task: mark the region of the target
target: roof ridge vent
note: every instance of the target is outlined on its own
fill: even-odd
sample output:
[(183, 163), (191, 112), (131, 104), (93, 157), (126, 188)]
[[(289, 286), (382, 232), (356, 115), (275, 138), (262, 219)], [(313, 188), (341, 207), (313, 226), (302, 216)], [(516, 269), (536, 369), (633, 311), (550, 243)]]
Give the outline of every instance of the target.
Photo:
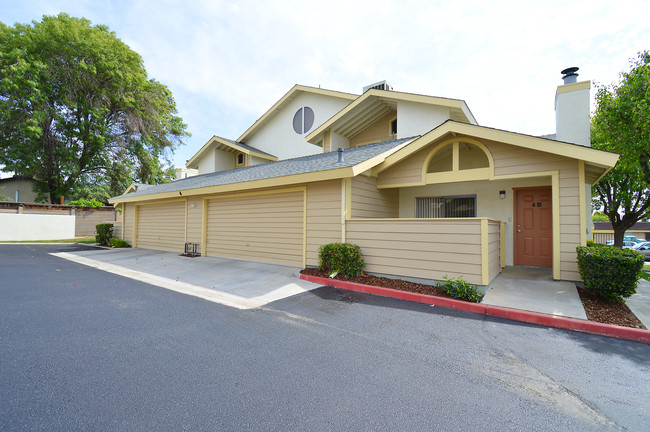
[(392, 85), (385, 80), (380, 81), (363, 87), (363, 93), (371, 89), (375, 89), (387, 91), (392, 91), (393, 89)]

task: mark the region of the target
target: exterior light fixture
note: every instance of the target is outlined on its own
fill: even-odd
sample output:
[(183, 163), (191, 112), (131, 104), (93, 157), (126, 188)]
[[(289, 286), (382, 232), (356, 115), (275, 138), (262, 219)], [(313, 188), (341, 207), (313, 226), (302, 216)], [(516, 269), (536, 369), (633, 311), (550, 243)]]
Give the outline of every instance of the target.
[(505, 190), (501, 190), (499, 193), (499, 198), (501, 199), (505, 199), (506, 197), (506, 192)]

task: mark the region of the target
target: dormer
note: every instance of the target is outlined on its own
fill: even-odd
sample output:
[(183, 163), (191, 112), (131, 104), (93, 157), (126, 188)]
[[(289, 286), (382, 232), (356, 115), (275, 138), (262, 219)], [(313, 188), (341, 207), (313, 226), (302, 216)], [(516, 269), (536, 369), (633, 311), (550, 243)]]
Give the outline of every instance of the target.
[(255, 165), (278, 160), (276, 156), (251, 147), (243, 143), (230, 140), (220, 137), (214, 136), (186, 163), (186, 168), (191, 169), (197, 169), (199, 175), (214, 172), (223, 171)]
[[(420, 135), (427, 133), (449, 119), (470, 124), (478, 124), (464, 101), (460, 100), (413, 94), (371, 87), (362, 95), (306, 136), (306, 141), (323, 147), (323, 152), (334, 151), (338, 148), (349, 148), (367, 144)], [(388, 85), (383, 88), (392, 88)]]

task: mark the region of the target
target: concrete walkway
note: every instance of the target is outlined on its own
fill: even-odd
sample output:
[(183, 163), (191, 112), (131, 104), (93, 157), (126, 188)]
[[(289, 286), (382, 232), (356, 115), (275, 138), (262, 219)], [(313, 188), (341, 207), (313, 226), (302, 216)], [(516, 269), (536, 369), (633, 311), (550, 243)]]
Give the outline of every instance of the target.
[(627, 298), (626, 303), (629, 308), (646, 327), (646, 328), (650, 329), (650, 281), (640, 279), (638, 283), (637, 292), (628, 299)]
[(563, 281), (554, 281), (552, 277), (552, 269), (518, 266), (516, 267), (506, 267), (488, 289), (481, 303), (491, 305), (574, 318), (587, 319), (586, 314), (574, 283)]
[(56, 253), (52, 255), (172, 290), (229, 306), (244, 309), (257, 308), (271, 302), (316, 288), (320, 285), (299, 279), (298, 275), (301, 269), (297, 267), (211, 257), (199, 257), (193, 258), (180, 256), (178, 253), (138, 248), (132, 249), (114, 249), (97, 248), (71, 253)]

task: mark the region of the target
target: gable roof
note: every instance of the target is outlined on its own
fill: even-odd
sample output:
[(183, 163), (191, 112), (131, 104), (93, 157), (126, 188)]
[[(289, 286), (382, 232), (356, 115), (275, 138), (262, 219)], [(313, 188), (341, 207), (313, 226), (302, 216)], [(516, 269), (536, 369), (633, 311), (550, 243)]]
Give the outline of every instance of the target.
[(397, 163), (438, 139), (451, 134), (458, 135), (467, 135), (479, 139), (490, 140), (551, 154), (585, 161), (594, 170), (591, 180), (595, 182), (615, 166), (619, 158), (618, 154), (612, 152), (560, 141), (481, 126), (448, 120), (417, 139), (410, 145), (397, 151), (389, 156), (379, 165), (372, 170), (374, 175)]
[(416, 137), (406, 138), (361, 146), (343, 151), (343, 161), (338, 162), (338, 152), (330, 152), (271, 162), (253, 166), (199, 175), (154, 186), (140, 187), (128, 193), (109, 199), (109, 203), (116, 204), (122, 202), (150, 200), (222, 192), (260, 187), (265, 187), (356, 176), (382, 162), (387, 156), (412, 142)]
[(464, 100), (445, 98), (385, 90), (370, 89), (306, 136), (306, 141), (320, 146), (323, 133), (329, 128), (344, 135), (353, 135), (396, 108), (399, 101), (412, 102), (424, 104), (441, 106), (449, 108), (452, 120), (477, 124), (476, 120)]
[(237, 139), (238, 143), (244, 141), (256, 133), (258, 129), (272, 119), (274, 115), (278, 112), (289, 102), (301, 93), (309, 93), (323, 95), (352, 101), (358, 98), (359, 95), (342, 92), (301, 85), (296, 84), (279, 100), (268, 110), (252, 125)]
[(185, 164), (186, 168), (193, 168), (198, 169), (199, 160), (207, 154), (210, 151), (214, 149), (227, 151), (228, 152), (241, 152), (245, 154), (254, 156), (271, 161), (277, 161), (277, 157), (266, 152), (259, 150), (240, 142), (233, 141), (222, 137), (214, 136)]

